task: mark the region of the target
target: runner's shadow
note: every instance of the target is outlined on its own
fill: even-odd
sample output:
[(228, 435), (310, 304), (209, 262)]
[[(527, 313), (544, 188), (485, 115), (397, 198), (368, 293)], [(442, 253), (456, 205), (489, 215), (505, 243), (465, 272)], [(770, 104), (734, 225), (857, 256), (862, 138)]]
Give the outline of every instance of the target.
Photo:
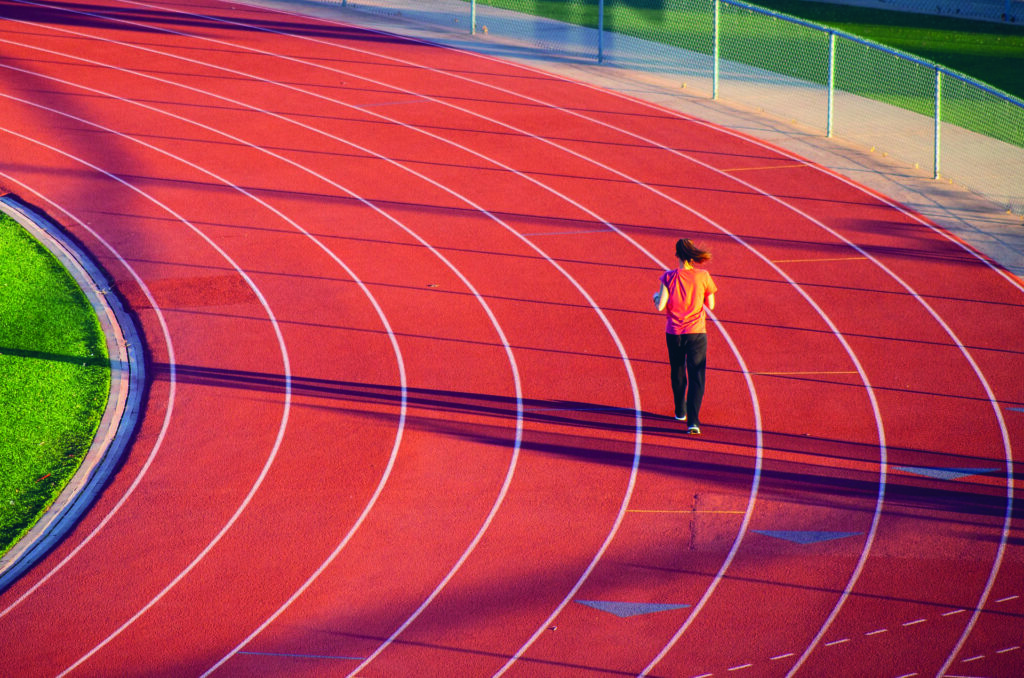
[[(639, 466), (644, 471), (697, 479), (732, 491), (747, 492), (754, 472), (756, 433), (747, 427), (708, 425), (703, 436), (693, 437), (666, 415), (620, 407), (573, 401), (524, 398), (522, 402), (523, 450), (631, 469), (635, 462), (634, 438), (639, 430), (644, 440)], [(447, 438), (461, 438), (508, 448), (519, 412), (515, 396), (452, 391), (333, 380), (299, 376), (290, 379), (291, 394), (327, 401), (302, 405), (350, 411), (363, 409), (364, 415), (396, 420), (404, 399), (408, 412), (406, 425), (432, 431)], [(773, 459), (797, 457), (810, 460), (768, 463), (760, 472), (763, 496), (816, 505), (834, 505), (837, 500), (875, 500), (879, 492), (879, 444), (781, 432), (762, 431), (764, 456)], [(920, 518), (921, 512), (940, 511), (946, 521), (949, 515), (999, 517), (1006, 515), (1006, 492), (985, 479), (1005, 477), (1003, 466), (990, 458), (962, 455), (943, 455), (943, 465), (969, 467), (987, 466), (995, 470), (977, 473), (978, 483), (967, 479), (944, 481), (890, 473), (886, 479), (885, 500), (891, 510), (896, 507)], [(289, 384), (281, 374), (182, 365), (175, 366), (175, 381), (215, 387), (282, 393)], [(934, 451), (888, 447), (889, 458), (918, 455)], [(169, 379), (170, 366), (157, 363), (152, 370), (155, 379)], [(452, 415), (457, 413), (479, 417), (473, 421), (456, 421)], [(851, 463), (873, 465), (862, 471), (849, 470)], [(1014, 516), (1024, 517), (1024, 507), (1014, 505)], [(1024, 479), (1024, 473), (1014, 471), (1014, 480)], [(381, 412), (381, 406), (394, 409), (392, 413)]]

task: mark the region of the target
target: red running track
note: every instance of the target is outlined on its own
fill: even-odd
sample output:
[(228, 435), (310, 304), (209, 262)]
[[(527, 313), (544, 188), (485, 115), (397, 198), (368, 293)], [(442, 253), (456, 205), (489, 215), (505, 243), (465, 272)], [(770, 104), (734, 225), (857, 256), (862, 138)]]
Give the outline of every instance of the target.
[[(0, 0), (0, 183), (61, 222), (107, 269), (141, 325), (151, 379), (136, 436), (123, 464), (75, 531), (0, 596), (1, 673), (12, 676), (350, 675), (371, 676), (1021, 676), (1024, 665), (1024, 543), (1016, 500), (1024, 435), (1024, 287), (917, 215), (782, 150), (648, 104), (502, 61), (319, 19), (203, 0), (169, 2)], [(662, 324), (649, 299), (681, 233), (711, 247), (719, 304), (712, 328), (703, 436), (689, 436), (672, 420)]]

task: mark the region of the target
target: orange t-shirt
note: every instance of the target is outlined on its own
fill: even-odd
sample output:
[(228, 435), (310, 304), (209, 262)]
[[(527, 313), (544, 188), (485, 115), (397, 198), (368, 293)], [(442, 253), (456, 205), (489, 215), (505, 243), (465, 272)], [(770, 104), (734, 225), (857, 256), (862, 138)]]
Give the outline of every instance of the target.
[(706, 312), (704, 303), (707, 296), (717, 292), (717, 288), (706, 269), (679, 269), (667, 271), (659, 278), (670, 294), (665, 311), (667, 319), (666, 333), (675, 335), (684, 334), (706, 333)]

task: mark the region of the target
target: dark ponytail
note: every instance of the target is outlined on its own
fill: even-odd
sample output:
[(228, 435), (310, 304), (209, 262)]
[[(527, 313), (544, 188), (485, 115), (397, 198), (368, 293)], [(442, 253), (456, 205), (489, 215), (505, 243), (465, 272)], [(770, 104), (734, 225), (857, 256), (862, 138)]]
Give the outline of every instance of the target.
[(712, 255), (710, 251), (699, 249), (690, 239), (679, 239), (676, 244), (676, 255), (681, 261), (686, 262), (704, 263), (710, 260)]

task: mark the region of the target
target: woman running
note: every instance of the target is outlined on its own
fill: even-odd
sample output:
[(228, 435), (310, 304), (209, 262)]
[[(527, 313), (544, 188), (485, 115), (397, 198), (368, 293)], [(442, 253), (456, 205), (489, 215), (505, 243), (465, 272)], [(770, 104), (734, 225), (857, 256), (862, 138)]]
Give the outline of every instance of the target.
[(711, 259), (711, 253), (696, 246), (688, 239), (679, 239), (676, 244), (676, 256), (679, 262), (679, 269), (666, 271), (660, 278), (661, 286), (653, 299), (659, 311), (666, 312), (666, 335), (674, 400), (674, 415), (676, 420), (688, 422), (687, 434), (700, 434), (699, 414), (705, 388), (705, 373), (707, 348), (706, 309), (714, 310), (717, 288), (708, 271), (695, 268), (695, 264), (703, 264)]

